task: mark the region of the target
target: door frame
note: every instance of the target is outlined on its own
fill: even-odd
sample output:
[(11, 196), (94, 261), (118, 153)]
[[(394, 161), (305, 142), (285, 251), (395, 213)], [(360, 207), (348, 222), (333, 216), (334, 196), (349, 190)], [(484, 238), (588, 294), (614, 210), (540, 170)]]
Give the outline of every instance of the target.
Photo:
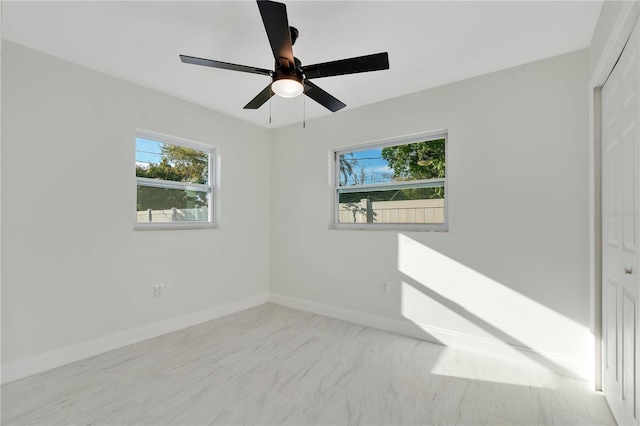
[(596, 390), (602, 390), (603, 380), (602, 355), (602, 223), (601, 211), (602, 206), (601, 197), (601, 90), (619, 58), (636, 22), (640, 16), (640, 1), (624, 2), (618, 15), (589, 82), (589, 195), (589, 274), (590, 290), (591, 330), (594, 340), (594, 378), (593, 383)]

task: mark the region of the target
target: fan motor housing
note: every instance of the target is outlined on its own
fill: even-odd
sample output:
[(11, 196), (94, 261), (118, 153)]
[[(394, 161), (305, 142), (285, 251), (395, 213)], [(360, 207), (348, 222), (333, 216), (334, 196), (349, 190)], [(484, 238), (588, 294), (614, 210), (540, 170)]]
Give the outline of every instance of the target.
[[(302, 84), (304, 77), (302, 72), (298, 67), (298, 69), (278, 67), (273, 75), (273, 80), (274, 82), (278, 80), (284, 79), (288, 79), (297, 81)], [(296, 58), (296, 64), (300, 63)]]

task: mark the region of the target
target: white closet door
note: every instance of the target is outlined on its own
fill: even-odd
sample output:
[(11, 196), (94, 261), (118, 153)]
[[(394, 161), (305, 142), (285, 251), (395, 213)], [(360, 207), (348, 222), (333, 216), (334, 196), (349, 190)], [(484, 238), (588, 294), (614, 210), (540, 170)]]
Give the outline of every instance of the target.
[(640, 75), (639, 60), (640, 37), (637, 24), (620, 58), (602, 90), (602, 197), (603, 291), (603, 334), (604, 392), (618, 424), (639, 425), (638, 388), (638, 363), (639, 359), (638, 309), (640, 285), (638, 238), (640, 176), (638, 169), (640, 155), (639, 142), (640, 101), (639, 96)]

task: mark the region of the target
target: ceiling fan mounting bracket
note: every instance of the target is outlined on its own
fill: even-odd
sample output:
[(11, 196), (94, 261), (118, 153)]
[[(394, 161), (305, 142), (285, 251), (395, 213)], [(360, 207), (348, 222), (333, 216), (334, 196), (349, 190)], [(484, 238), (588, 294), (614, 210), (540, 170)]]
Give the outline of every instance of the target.
[(299, 30), (292, 26), (289, 27), (290, 30), (291, 44), (294, 45), (299, 36)]

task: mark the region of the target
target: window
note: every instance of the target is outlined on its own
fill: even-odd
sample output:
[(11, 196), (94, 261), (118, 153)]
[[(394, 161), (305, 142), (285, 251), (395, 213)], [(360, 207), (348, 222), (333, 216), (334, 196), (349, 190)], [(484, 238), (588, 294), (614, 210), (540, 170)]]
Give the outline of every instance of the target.
[(440, 133), (436, 135), (421, 135), (370, 144), (353, 149), (334, 151), (334, 227), (352, 229), (447, 230), (446, 174), (445, 161), (447, 146), (447, 134)]
[(137, 190), (136, 203), (136, 229), (174, 229), (204, 227), (212, 227), (214, 223), (212, 204), (214, 199), (214, 179), (215, 148), (175, 138), (139, 130), (136, 135), (136, 147), (135, 166)]

